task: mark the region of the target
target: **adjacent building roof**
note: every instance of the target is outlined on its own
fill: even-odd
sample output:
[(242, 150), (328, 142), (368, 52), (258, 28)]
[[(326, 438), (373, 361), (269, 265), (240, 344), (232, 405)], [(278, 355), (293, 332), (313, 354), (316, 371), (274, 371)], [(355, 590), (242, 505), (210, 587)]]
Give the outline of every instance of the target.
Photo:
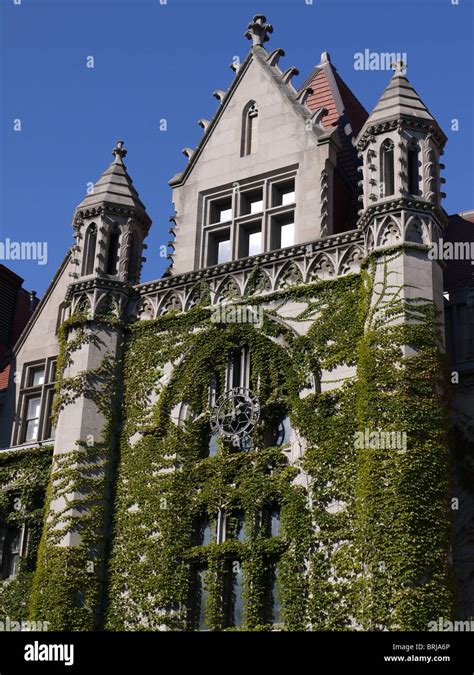
[(23, 331), (39, 302), (35, 293), (22, 288), (23, 279), (5, 266), (0, 263), (0, 393), (7, 387), (10, 369), (7, 360), (11, 350)]
[[(474, 266), (470, 259), (459, 259), (455, 260), (447, 260), (444, 272), (444, 287), (446, 291), (451, 292), (464, 288), (474, 286)], [(445, 242), (463, 242), (474, 243), (474, 210), (463, 212), (451, 215), (442, 236)]]

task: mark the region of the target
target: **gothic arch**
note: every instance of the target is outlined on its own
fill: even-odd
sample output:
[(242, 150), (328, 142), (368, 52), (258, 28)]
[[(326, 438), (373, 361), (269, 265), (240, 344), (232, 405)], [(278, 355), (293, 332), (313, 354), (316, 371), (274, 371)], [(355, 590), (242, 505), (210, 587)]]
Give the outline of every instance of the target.
[(394, 149), (394, 144), (391, 138), (387, 138), (382, 143), (380, 147), (380, 172), (381, 184), (380, 186), (383, 193), (381, 197), (393, 196), (395, 192), (395, 172)]
[(92, 310), (92, 306), (90, 298), (87, 294), (83, 294), (77, 298), (73, 305), (72, 310), (72, 315), (80, 313), (83, 313), (90, 317)]
[(214, 304), (217, 304), (224, 299), (231, 300), (238, 297), (241, 297), (242, 293), (238, 283), (235, 278), (231, 277), (226, 277), (219, 286), (216, 292), (214, 300)]
[(155, 314), (156, 310), (154, 305), (151, 299), (146, 297), (141, 299), (138, 303), (136, 310), (136, 315), (139, 320), (150, 320), (155, 318)]
[(402, 238), (400, 226), (393, 217), (386, 217), (378, 227), (377, 242), (377, 246), (392, 246), (401, 243)]
[(363, 250), (359, 247), (355, 246), (350, 248), (346, 251), (342, 257), (339, 267), (339, 274), (356, 273), (360, 271), (360, 267), (364, 257)]
[(100, 314), (113, 314), (114, 316), (118, 316), (118, 306), (113, 296), (109, 293), (103, 293), (99, 298), (96, 304), (95, 309), (95, 313)]
[(271, 290), (271, 282), (270, 277), (267, 272), (256, 266), (248, 276), (245, 285), (244, 291), (244, 295), (251, 295)]
[(274, 290), (285, 289), (291, 286), (298, 285), (303, 283), (303, 276), (301, 271), (296, 262), (292, 260), (286, 263), (278, 272), (274, 281)]
[(85, 276), (90, 275), (94, 273), (97, 241), (97, 227), (95, 223), (91, 223), (88, 227), (85, 234), (84, 243), (83, 256), (82, 275)]
[(255, 150), (257, 138), (258, 108), (255, 100), (250, 100), (243, 109), (242, 117), (241, 132), (241, 157), (252, 154)]
[(189, 294), (185, 302), (185, 307), (186, 311), (190, 309), (195, 306), (201, 305), (205, 306), (210, 304), (210, 289), (208, 283), (204, 281), (201, 281), (194, 285)]
[(324, 278), (336, 276), (336, 271), (334, 261), (326, 253), (322, 253), (317, 255), (312, 263), (308, 272), (308, 281), (314, 280), (316, 278)]
[(405, 240), (420, 244), (425, 244), (429, 242), (429, 237), (426, 231), (424, 224), (418, 216), (413, 216), (409, 218), (405, 228)]
[(176, 292), (171, 292), (163, 299), (158, 310), (158, 314), (161, 315), (165, 314), (171, 311), (176, 311), (183, 312), (183, 305), (181, 300)]

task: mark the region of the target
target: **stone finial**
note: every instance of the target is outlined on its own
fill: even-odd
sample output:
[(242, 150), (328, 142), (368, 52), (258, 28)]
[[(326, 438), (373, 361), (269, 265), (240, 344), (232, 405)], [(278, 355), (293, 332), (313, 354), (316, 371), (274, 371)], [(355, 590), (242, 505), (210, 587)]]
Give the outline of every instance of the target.
[(266, 24), (266, 17), (263, 15), (255, 15), (249, 24), (248, 29), (244, 36), (253, 41), (253, 46), (263, 46), (264, 43), (269, 40), (268, 33), (273, 33), (273, 26), (270, 24)]
[(295, 102), (298, 103), (302, 105), (306, 105), (306, 103), (308, 96), (313, 94), (314, 92), (313, 88), (309, 87), (307, 87), (301, 91), (295, 98)]
[(399, 60), (390, 64), (390, 68), (394, 70), (393, 78), (394, 77), (405, 76), (407, 71), (407, 66), (403, 60)]
[(320, 107), (314, 111), (311, 117), (311, 121), (313, 125), (316, 125), (322, 129), (324, 129), (323, 125), (322, 124), (322, 118), (326, 115), (328, 114), (328, 109), (324, 107)]
[(124, 140), (121, 140), (117, 141), (116, 146), (113, 150), (112, 154), (116, 157), (116, 162), (123, 163), (123, 158), (127, 155), (127, 151), (124, 147)]
[(320, 62), (323, 63), (330, 62), (330, 56), (329, 52), (325, 51), (321, 53), (321, 55)]
[(271, 66), (276, 66), (278, 63), (280, 58), (286, 55), (283, 49), (279, 48), (277, 48), (270, 53), (266, 59), (268, 64)]
[(282, 83), (286, 84), (290, 83), (292, 78), (295, 76), (299, 75), (299, 70), (295, 66), (291, 66), (283, 73), (281, 77)]
[(213, 96), (222, 103), (223, 98), (224, 99), (226, 92), (222, 90), (216, 90), (213, 92)]

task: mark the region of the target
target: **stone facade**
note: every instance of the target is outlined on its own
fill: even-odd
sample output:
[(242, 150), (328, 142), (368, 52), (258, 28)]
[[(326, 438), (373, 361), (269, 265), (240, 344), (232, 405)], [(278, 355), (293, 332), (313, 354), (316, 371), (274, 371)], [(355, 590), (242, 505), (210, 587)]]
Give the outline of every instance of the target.
[[(51, 494), (47, 503), (44, 541), (39, 556), (31, 614), (52, 620), (55, 627), (201, 628), (177, 590), (175, 599), (167, 597), (151, 582), (147, 598), (140, 600), (130, 580), (138, 570), (122, 552), (126, 528), (115, 499), (134, 485), (123, 469), (123, 456), (159, 430), (148, 430), (164, 390), (174, 382), (187, 355), (173, 352), (156, 382), (140, 400), (144, 415), (131, 437), (123, 439), (129, 424), (122, 392), (130, 387), (123, 377), (123, 363), (131, 359), (129, 329), (163, 320), (180, 321), (204, 309), (210, 317), (250, 305), (283, 329), (267, 339), (278, 345), (312, 336), (321, 315), (311, 306), (321, 289), (373, 272), (365, 329), (367, 336), (395, 292), (405, 310), (388, 319), (389, 326), (417, 324), (406, 308), (420, 302), (433, 304), (441, 330), (438, 347), (444, 349), (443, 266), (429, 255), (430, 246), (439, 241), (449, 221), (442, 207), (441, 155), (447, 138), (398, 66), (370, 116), (342, 83), (327, 54), (298, 92), (292, 83), (296, 68), (280, 69), (283, 50), (267, 51), (264, 45), (272, 31), (263, 16), (256, 16), (246, 34), (253, 44), (244, 62), (235, 67), (235, 79), (227, 92), (215, 91), (219, 106), (212, 121), (199, 120), (204, 132), (197, 149), (184, 149), (188, 162), (184, 170), (170, 181), (176, 213), (171, 219), (168, 270), (160, 280), (139, 283), (150, 220), (125, 168), (123, 141), (114, 148), (114, 160), (76, 211), (73, 219), (74, 243), (15, 349), (7, 398), (0, 410), (0, 443), (4, 453), (16, 453), (39, 445), (54, 445), (53, 461), (66, 462), (69, 471), (81, 472), (83, 461), (100, 486), (91, 500), (83, 483), (70, 482), (69, 487)], [(330, 396), (354, 383), (363, 359), (344, 355), (339, 362), (308, 371), (299, 398)], [(313, 475), (304, 458), (311, 443), (292, 418), (291, 406), (282, 418), (281, 454), (296, 473), (292, 485), (302, 487), (311, 511)], [(70, 607), (58, 615), (44, 596), (62, 583), (51, 561), (61, 558), (61, 548), (90, 574), (72, 585)], [(366, 623), (349, 608), (344, 619), (327, 619), (325, 627), (418, 627), (416, 620), (387, 616)], [(461, 597), (455, 604), (458, 615), (471, 615), (474, 566), (465, 548), (461, 552)], [(252, 381), (247, 361), (229, 366), (217, 397), (236, 387), (247, 390)], [(174, 402), (169, 414), (179, 429), (186, 417), (187, 401)], [(468, 530), (472, 526), (472, 495), (464, 487), (462, 516)], [(225, 508), (218, 507), (216, 545), (228, 543), (222, 530)], [(468, 411), (470, 392), (467, 374), (457, 405)], [(271, 620), (261, 608), (261, 624), (297, 626), (293, 619)], [(297, 574), (312, 577), (319, 575), (309, 555)], [(326, 512), (335, 516), (346, 509), (343, 498), (328, 502)], [(323, 78), (331, 97), (330, 110), (318, 103)], [(75, 526), (84, 514), (101, 513), (94, 526)], [(60, 400), (53, 425), (49, 423), (54, 387)], [(234, 609), (221, 627), (240, 626), (234, 598)], [(319, 525), (314, 512), (306, 534), (318, 537)], [(407, 341), (401, 346), (404, 357), (416, 356), (417, 348)], [(106, 452), (90, 458), (86, 449), (106, 445)], [(148, 508), (137, 499), (128, 509), (139, 514)], [(179, 473), (181, 464), (174, 457), (169, 470)], [(107, 400), (107, 378), (117, 385)], [(189, 562), (177, 558), (175, 565), (189, 571)], [(214, 414), (215, 399), (200, 414)], [(318, 628), (309, 614), (303, 627)], [(62, 529), (60, 513), (67, 513), (68, 527)], [(74, 612), (87, 616), (83, 623), (75, 623)], [(351, 576), (364, 578), (362, 563)], [(137, 531), (146, 527), (137, 515)], [(188, 580), (187, 595), (192, 596), (193, 583)], [(334, 551), (321, 544), (329, 559)], [(400, 430), (394, 419), (389, 432)], [(324, 582), (336, 576), (332, 567)], [(120, 604), (125, 618), (117, 620)], [(111, 368), (101, 371), (105, 359)], [(360, 211), (352, 211), (358, 198)], [(345, 217), (353, 212), (349, 227)], [(332, 592), (337, 604), (337, 585)]]

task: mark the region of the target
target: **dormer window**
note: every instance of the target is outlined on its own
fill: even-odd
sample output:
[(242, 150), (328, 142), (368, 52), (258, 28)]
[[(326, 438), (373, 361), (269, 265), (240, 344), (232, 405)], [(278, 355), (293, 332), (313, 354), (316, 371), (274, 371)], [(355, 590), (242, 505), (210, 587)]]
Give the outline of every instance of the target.
[(258, 109), (255, 101), (250, 101), (244, 108), (242, 124), (241, 152), (241, 156), (251, 155), (256, 151), (257, 131), (257, 127)]
[(394, 194), (394, 145), (392, 139), (386, 139), (381, 146), (381, 186), (382, 192), (381, 197), (386, 197)]

